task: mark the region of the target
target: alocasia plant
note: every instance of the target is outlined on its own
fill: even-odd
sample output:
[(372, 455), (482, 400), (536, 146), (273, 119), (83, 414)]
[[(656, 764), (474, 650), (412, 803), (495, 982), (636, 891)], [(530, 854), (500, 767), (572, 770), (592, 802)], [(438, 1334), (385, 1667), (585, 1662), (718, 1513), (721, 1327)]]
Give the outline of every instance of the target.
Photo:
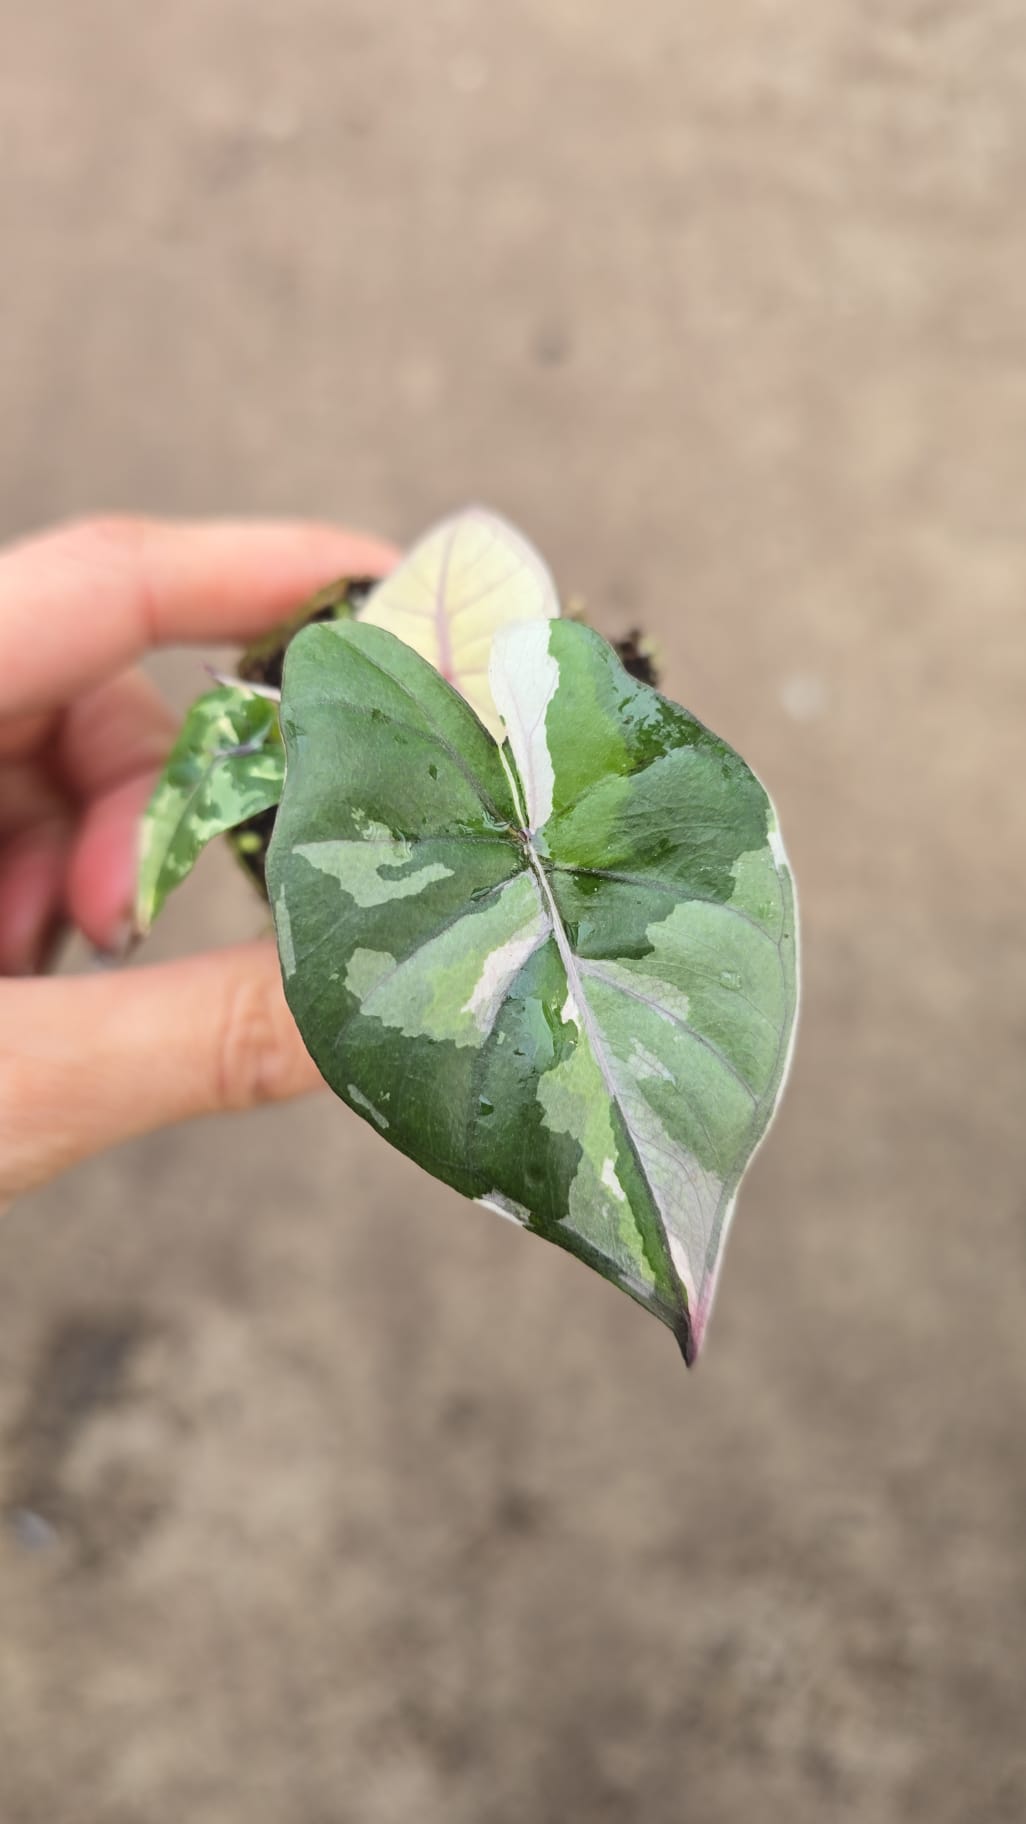
[[(307, 1046), (332, 1089), (394, 1145), (456, 1189), (573, 1252), (670, 1325), (690, 1363), (702, 1341), (739, 1181), (774, 1112), (786, 1070), (797, 998), (794, 890), (769, 797), (744, 761), (683, 709), (627, 674), (611, 647), (588, 627), (560, 617), (547, 571), (512, 530), (480, 513), (439, 527), (368, 599), (358, 616), (305, 626), (288, 645), (279, 712), (285, 772), (266, 869), (286, 994)], [(239, 688), (236, 704), (215, 706), (224, 719), (220, 761), (211, 749), (214, 705), (197, 724), (202, 749), (191, 769), (178, 749), (154, 801), (140, 886), (140, 908), (155, 905), (153, 829), (197, 776), (198, 837), (276, 801), (283, 754), (264, 699)], [(164, 843), (171, 874), (181, 873), (182, 843)]]

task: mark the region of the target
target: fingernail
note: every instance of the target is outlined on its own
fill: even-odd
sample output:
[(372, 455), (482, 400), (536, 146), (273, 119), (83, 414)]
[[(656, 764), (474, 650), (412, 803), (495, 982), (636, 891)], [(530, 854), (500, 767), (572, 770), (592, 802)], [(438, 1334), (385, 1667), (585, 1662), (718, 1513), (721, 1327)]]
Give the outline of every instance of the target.
[(127, 914), (115, 927), (110, 940), (107, 944), (94, 946), (92, 953), (93, 965), (99, 969), (107, 969), (119, 967), (129, 958), (139, 939), (134, 920)]

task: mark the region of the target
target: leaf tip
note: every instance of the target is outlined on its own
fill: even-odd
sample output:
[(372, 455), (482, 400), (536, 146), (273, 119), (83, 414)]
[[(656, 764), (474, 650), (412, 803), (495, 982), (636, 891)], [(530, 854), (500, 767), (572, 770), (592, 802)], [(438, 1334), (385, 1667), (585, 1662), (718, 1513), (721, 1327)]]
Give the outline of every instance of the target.
[(699, 1344), (689, 1317), (683, 1312), (674, 1325), (674, 1333), (685, 1364), (689, 1369), (695, 1366), (698, 1356)]

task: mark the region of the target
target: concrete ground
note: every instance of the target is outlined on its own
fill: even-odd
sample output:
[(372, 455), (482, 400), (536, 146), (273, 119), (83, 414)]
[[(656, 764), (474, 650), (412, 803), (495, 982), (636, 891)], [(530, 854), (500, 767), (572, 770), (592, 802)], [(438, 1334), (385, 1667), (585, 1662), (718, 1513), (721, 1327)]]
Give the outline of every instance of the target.
[[(3, 1824), (748, 1824), (752, 1820), (1010, 1824), (1026, 1815), (1024, 1165), (1023, 712), (1026, 569), (1026, 20), (1020, 0), (634, 0), (421, 0), (185, 0), (157, 9), (118, 0), (0, 2), (0, 528), (6, 535), (87, 507), (317, 512), (407, 538), (468, 498), (491, 502), (523, 525), (606, 632), (638, 622), (660, 636), (669, 690), (742, 748), (775, 792), (803, 894), (807, 994), (792, 1089), (743, 1196), (706, 1356), (689, 1378), (667, 1333), (572, 1261), (457, 1201), (329, 1101), (164, 1135), (97, 1162), (12, 1211), (0, 1232), (0, 1812)], [(228, 940), (260, 923), (242, 880), (216, 856), (181, 895), (154, 953)], [(180, 700), (202, 679), (193, 656), (158, 667)]]

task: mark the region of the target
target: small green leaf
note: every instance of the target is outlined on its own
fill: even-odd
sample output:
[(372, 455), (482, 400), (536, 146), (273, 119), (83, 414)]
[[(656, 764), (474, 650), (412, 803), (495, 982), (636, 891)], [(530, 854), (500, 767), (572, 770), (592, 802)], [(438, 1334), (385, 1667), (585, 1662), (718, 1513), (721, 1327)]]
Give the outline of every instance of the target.
[(671, 1326), (690, 1362), (702, 1341), (739, 1180), (780, 1098), (796, 1010), (796, 923), (792, 884), (769, 797), (740, 757), (681, 708), (629, 676), (601, 637), (570, 621), (540, 619), (499, 631), (491, 653), (490, 698), (509, 736), (501, 749), (437, 670), (387, 632), (358, 622), (303, 631), (286, 658), (281, 717), (289, 767), (267, 865), (286, 993), (308, 1048), (333, 1089), (392, 1143), (458, 1190), (569, 1249)]
[(198, 699), (191, 707), (143, 818), (135, 916), (138, 933), (146, 933), (170, 892), (188, 875), (205, 845), (216, 836), (279, 802), (284, 776), (284, 756), (277, 725), (277, 704), (240, 687), (221, 686)]

